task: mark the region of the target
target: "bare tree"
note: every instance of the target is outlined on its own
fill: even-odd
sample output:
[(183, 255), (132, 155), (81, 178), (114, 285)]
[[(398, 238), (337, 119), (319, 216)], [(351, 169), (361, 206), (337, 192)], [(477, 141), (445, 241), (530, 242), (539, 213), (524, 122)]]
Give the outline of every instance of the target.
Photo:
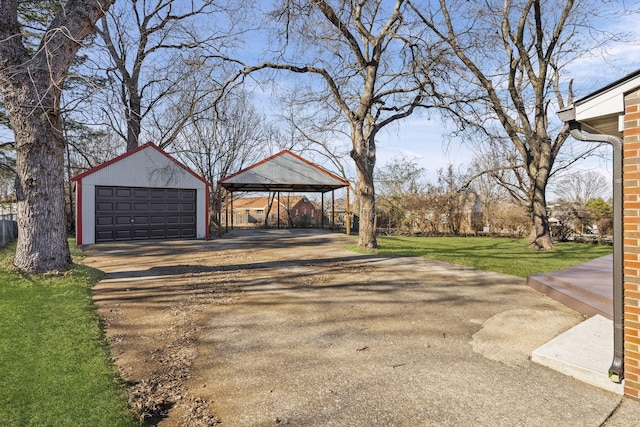
[(94, 24), (110, 7), (114, 0), (68, 0), (45, 27), (45, 31), (34, 50), (28, 48), (24, 26), (18, 17), (19, 0), (0, 0), (0, 93), (9, 115), (10, 124), (15, 136), (19, 233), (14, 264), (17, 269), (28, 272), (67, 269), (71, 261), (67, 239), (64, 217), (64, 149), (65, 145), (60, 118), (60, 95), (70, 66), (84, 39), (94, 32)]
[[(106, 71), (107, 83), (104, 88), (102, 105), (104, 122), (126, 141), (127, 151), (139, 145), (144, 121), (155, 131), (154, 136), (158, 145), (163, 147), (174, 141), (203, 95), (215, 89), (209, 81), (198, 79), (204, 67), (212, 67), (223, 41), (232, 37), (234, 19), (216, 19), (217, 14), (225, 14), (231, 10), (220, 6), (218, 1), (182, 2), (171, 0), (126, 0), (115, 6), (100, 20), (97, 31), (103, 48), (109, 58), (106, 64), (95, 63), (97, 67)], [(229, 27), (223, 28), (223, 23), (227, 23)]]
[(440, 0), (435, 7), (412, 5), (424, 24), (441, 40), (447, 44), (458, 59), (455, 69), (460, 77), (453, 88), (453, 99), (472, 99), (463, 108), (460, 102), (451, 111), (463, 131), (478, 131), (485, 141), (509, 141), (516, 150), (518, 157), (517, 161), (505, 167), (513, 173), (519, 168), (525, 172), (510, 184), (519, 184), (531, 214), (533, 244), (539, 248), (550, 249), (552, 245), (546, 209), (546, 188), (556, 160), (568, 136), (567, 126), (555, 126), (549, 110), (553, 107), (563, 108), (567, 100), (563, 95), (571, 92), (570, 88), (562, 86), (564, 69), (573, 60), (600, 46), (606, 40), (610, 40), (615, 36), (597, 30), (594, 18), (598, 16), (596, 5), (587, 0), (566, 0), (551, 2), (539, 0)]
[[(468, 179), (466, 175), (457, 171), (452, 164), (448, 164), (447, 168), (438, 170), (438, 185), (440, 194), (439, 203), (441, 208), (443, 222), (448, 232), (454, 235), (460, 235), (466, 212), (469, 208), (470, 204), (474, 201), (476, 197), (475, 193), (466, 186)], [(467, 225), (471, 228), (471, 223)]]
[(409, 227), (408, 231), (412, 234), (414, 220), (413, 215), (417, 206), (414, 202), (423, 195), (426, 185), (423, 181), (425, 169), (419, 166), (416, 161), (405, 156), (399, 156), (392, 159), (380, 168), (376, 179), (377, 185), (378, 211), (379, 218), (377, 222), (378, 226), (385, 226), (390, 230), (406, 225)]
[(351, 142), (350, 156), (354, 160), (357, 173), (356, 195), (360, 214), (358, 246), (370, 248), (377, 247), (375, 232), (375, 198), (374, 171), (376, 163), (376, 136), (381, 129), (412, 114), (418, 107), (431, 107), (430, 98), (434, 92), (433, 82), (441, 71), (439, 51), (424, 42), (409, 24), (406, 0), (397, 0), (392, 3), (379, 0), (373, 1), (347, 2), (284, 0), (269, 17), (279, 25), (280, 36), (285, 44), (276, 60), (245, 67), (239, 71), (234, 81), (260, 70), (282, 70), (300, 75), (313, 76), (318, 79), (308, 85), (309, 92), (305, 99), (317, 106), (318, 120), (324, 119), (326, 128), (335, 128), (345, 122)]
[(583, 206), (587, 201), (605, 196), (609, 188), (609, 180), (599, 173), (595, 171), (581, 171), (567, 174), (559, 180), (553, 189), (554, 193), (561, 199), (571, 202), (575, 202)]
[(311, 160), (323, 164), (330, 164), (340, 177), (350, 182), (352, 177), (348, 176), (349, 170), (344, 161), (349, 158), (350, 149), (340, 142), (349, 137), (342, 128), (328, 128), (325, 123), (317, 123), (317, 112), (306, 108), (307, 103), (304, 95), (298, 96), (299, 91), (295, 90), (280, 100), (287, 108), (284, 114), (280, 114), (279, 140), (274, 142), (282, 149), (295, 150)]
[[(273, 144), (272, 136), (277, 135), (272, 126), (252, 105), (250, 95), (243, 91), (237, 91), (222, 99), (214, 110), (211, 98), (206, 98), (201, 101), (209, 107), (202, 107), (200, 112), (190, 116), (174, 146), (177, 156), (194, 167), (197, 172), (214, 185), (220, 179), (247, 166), (268, 154)], [(210, 195), (210, 206), (214, 208), (219, 197), (216, 186)]]

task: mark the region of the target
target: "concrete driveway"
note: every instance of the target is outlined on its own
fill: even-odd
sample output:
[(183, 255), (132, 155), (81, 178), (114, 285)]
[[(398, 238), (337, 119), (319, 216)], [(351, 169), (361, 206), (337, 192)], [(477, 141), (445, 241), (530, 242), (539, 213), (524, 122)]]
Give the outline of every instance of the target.
[(424, 259), (359, 255), (344, 249), (355, 241), (347, 236), (320, 231), (235, 231), (216, 241), (153, 242), (97, 245), (86, 249), (86, 263), (107, 273), (94, 289), (94, 299), (105, 321), (113, 352), (124, 378), (131, 383), (136, 406), (156, 406), (156, 421), (162, 425), (291, 426), (421, 426), (435, 425), (530, 426), (573, 426), (636, 425), (640, 415), (639, 404), (530, 362), (531, 351), (583, 319), (575, 312), (526, 286), (524, 279)]

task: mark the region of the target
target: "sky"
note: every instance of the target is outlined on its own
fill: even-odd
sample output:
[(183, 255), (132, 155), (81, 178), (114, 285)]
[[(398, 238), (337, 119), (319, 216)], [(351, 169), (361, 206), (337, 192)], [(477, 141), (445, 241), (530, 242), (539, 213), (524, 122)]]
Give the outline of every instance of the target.
[[(437, 178), (437, 170), (446, 168), (450, 164), (464, 172), (473, 159), (472, 149), (464, 140), (448, 137), (454, 126), (442, 120), (435, 113), (430, 117), (415, 113), (409, 117), (389, 126), (379, 133), (376, 139), (377, 153), (377, 169), (381, 168), (395, 157), (405, 157), (414, 161), (425, 170), (425, 179), (433, 183)], [(596, 55), (575, 61), (566, 69), (568, 78), (574, 79), (574, 93), (577, 99), (640, 68), (640, 44), (631, 45), (624, 43), (611, 43), (606, 46), (606, 57)], [(596, 170), (608, 178), (611, 174), (610, 159), (595, 158), (578, 162), (572, 170)], [(607, 24), (611, 26), (613, 31), (618, 31), (622, 28), (637, 28), (637, 15), (618, 18), (609, 22), (603, 21), (601, 29), (606, 29)], [(348, 159), (344, 162), (354, 176), (352, 161)], [(555, 111), (549, 115), (556, 121)], [(635, 39), (640, 40), (640, 29)], [(605, 148), (601, 151), (606, 154), (610, 151)], [(577, 144), (576, 140), (568, 143)]]
[[(446, 137), (453, 127), (434, 115), (430, 118), (421, 114), (415, 114), (388, 127), (377, 135), (377, 167), (380, 168), (395, 157), (403, 156), (413, 160), (426, 171), (425, 178), (433, 183), (437, 176), (437, 171), (451, 164), (463, 170), (468, 166), (473, 157), (472, 150), (461, 139), (450, 139)], [(583, 96), (635, 70), (640, 68), (640, 45), (614, 44), (607, 46), (607, 59), (596, 56), (576, 61), (568, 70), (571, 77), (575, 79), (574, 90), (577, 97)], [(597, 170), (604, 174), (610, 174), (609, 162), (599, 159), (578, 163), (577, 168)], [(603, 26), (610, 25), (616, 29), (637, 27), (637, 15), (618, 19), (614, 22), (603, 22)], [(260, 52), (266, 40), (256, 41), (246, 44), (248, 56), (257, 61)], [(275, 105), (266, 103), (262, 106), (268, 114), (272, 114)], [(0, 133), (0, 142), (11, 138), (8, 134)], [(353, 176), (353, 162), (347, 158), (344, 163), (351, 168)], [(638, 39), (640, 39), (640, 30), (638, 30)], [(281, 84), (286, 84), (285, 78)], [(327, 168), (333, 169), (329, 164)]]
[[(473, 153), (469, 146), (461, 139), (447, 138), (452, 126), (435, 118), (430, 119), (418, 116), (413, 116), (403, 121), (400, 126), (390, 131), (380, 133), (377, 143), (378, 166), (381, 166), (393, 158), (399, 156), (405, 156), (416, 160), (419, 165), (426, 169), (426, 179), (432, 182), (437, 178), (437, 170), (452, 164), (464, 171), (473, 159)], [(576, 100), (629, 74), (640, 68), (640, 45), (614, 44), (607, 49), (609, 58), (595, 57), (578, 60), (568, 68), (569, 74), (574, 80), (574, 92)], [(607, 148), (599, 151), (607, 158), (598, 157), (579, 161), (571, 170), (595, 170), (610, 179), (612, 172), (612, 164), (611, 151)], [(577, 143), (572, 137), (568, 143)]]

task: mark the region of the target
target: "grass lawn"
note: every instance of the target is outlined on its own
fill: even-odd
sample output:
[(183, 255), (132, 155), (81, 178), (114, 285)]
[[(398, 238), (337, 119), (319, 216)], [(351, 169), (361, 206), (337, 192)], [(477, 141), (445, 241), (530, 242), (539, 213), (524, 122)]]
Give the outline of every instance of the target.
[[(516, 239), (481, 237), (388, 237), (378, 236), (378, 248), (374, 252), (380, 255), (406, 255), (423, 257), (472, 267), (482, 270), (491, 271), (523, 277), (538, 273), (558, 270), (612, 253), (612, 247), (587, 243), (555, 242), (553, 251), (537, 251), (529, 247), (528, 240)], [(358, 250), (354, 246), (349, 249)]]
[[(124, 388), (111, 361), (108, 348), (91, 299), (91, 287), (99, 277), (100, 272), (81, 265), (76, 265), (64, 275), (46, 275), (24, 276), (11, 271), (11, 261), (16, 249), (14, 244), (0, 250), (0, 426), (138, 426), (128, 407)], [(81, 254), (74, 252), (74, 260)]]

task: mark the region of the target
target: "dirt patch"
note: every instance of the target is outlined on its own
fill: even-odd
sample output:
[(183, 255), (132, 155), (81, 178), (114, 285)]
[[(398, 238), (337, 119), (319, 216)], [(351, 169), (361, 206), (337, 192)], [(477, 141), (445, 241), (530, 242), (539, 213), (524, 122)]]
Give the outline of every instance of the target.
[[(379, 257), (353, 254), (343, 249), (354, 242), (345, 236), (314, 231), (302, 232), (274, 231), (267, 233), (232, 234), (227, 238), (209, 242), (187, 241), (98, 245), (86, 250), (86, 263), (107, 273), (94, 289), (94, 299), (105, 321), (114, 356), (124, 379), (131, 384), (132, 403), (149, 423), (170, 426), (225, 425), (229, 426), (318, 425), (591, 425), (616, 398), (528, 362), (528, 354), (537, 342), (580, 321), (580, 315), (526, 287), (521, 279), (420, 259)], [(544, 328), (520, 328), (522, 338), (512, 343), (510, 325), (526, 325), (530, 316), (544, 316)], [(474, 351), (474, 338), (487, 349), (495, 342), (507, 343), (496, 358), (485, 351)]]
[(218, 267), (244, 259), (247, 255), (242, 251), (200, 253), (195, 258), (192, 251), (186, 257), (198, 264), (181, 264), (182, 257), (176, 255), (185, 247), (173, 250), (169, 247), (167, 256), (153, 257), (140, 246), (114, 245), (108, 248), (102, 246), (98, 251), (106, 250), (108, 256), (98, 256), (95, 248), (87, 250), (87, 264), (107, 272), (106, 276), (94, 289), (94, 300), (104, 321), (112, 352), (125, 380), (130, 384), (131, 403), (142, 421), (156, 425), (171, 412), (176, 414), (176, 425), (206, 426), (216, 424), (216, 417), (208, 410), (206, 400), (189, 392), (184, 385), (191, 375), (192, 364), (198, 353), (198, 338), (208, 318), (204, 313), (218, 306), (234, 304), (243, 296), (238, 286), (243, 271), (220, 271)]

